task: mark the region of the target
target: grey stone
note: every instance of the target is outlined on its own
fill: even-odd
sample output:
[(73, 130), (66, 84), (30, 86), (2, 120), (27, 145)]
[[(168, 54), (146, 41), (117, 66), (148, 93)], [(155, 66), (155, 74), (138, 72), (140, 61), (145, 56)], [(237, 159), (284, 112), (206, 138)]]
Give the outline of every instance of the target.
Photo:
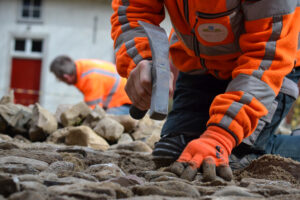
[(113, 142), (117, 142), (117, 141), (121, 136), (124, 130), (124, 127), (119, 123), (111, 118), (105, 117), (105, 118), (98, 122), (94, 130), (97, 134), (104, 138), (108, 141)]
[(14, 194), (9, 197), (8, 200), (43, 200), (47, 199), (42, 196), (42, 195), (35, 191), (27, 190), (28, 191), (24, 191), (17, 193)]
[(8, 94), (3, 96), (0, 100), (0, 104), (11, 104), (9, 103), (13, 104), (14, 102), (14, 91), (12, 90), (10, 90)]
[(159, 177), (163, 176), (172, 177), (177, 177), (174, 173), (161, 171), (148, 171), (147, 170), (137, 173), (138, 176), (144, 177), (147, 181), (151, 181), (158, 178)]
[(147, 152), (151, 153), (152, 151), (152, 149), (145, 143), (141, 141), (135, 141), (128, 143), (124, 143), (113, 145), (108, 149), (111, 150), (126, 150), (140, 152)]
[(31, 141), (42, 141), (46, 140), (47, 136), (53, 132), (57, 130), (57, 122), (53, 114), (48, 111), (40, 106), (38, 103), (36, 103), (33, 108), (32, 113), (32, 121), (31, 126), (29, 132), (29, 136)]
[(4, 134), (0, 134), (0, 142), (1, 140), (6, 141), (12, 141), (13, 139), (8, 135)]
[(223, 197), (227, 196), (244, 197), (252, 197), (259, 198), (264, 197), (258, 194), (251, 193), (248, 189), (236, 186), (227, 186), (222, 189), (217, 191), (212, 195), (215, 196)]
[(26, 174), (22, 175), (19, 175), (18, 178), (21, 182), (37, 182), (42, 183), (43, 181), (38, 175)]
[(90, 174), (94, 176), (100, 181), (101, 181), (116, 177), (124, 176), (126, 175), (121, 168), (120, 168), (116, 165), (112, 163), (108, 163), (106, 164), (99, 164), (93, 165), (89, 167), (85, 170), (85, 173)]
[(22, 164), (23, 163), (12, 164), (0, 163), (0, 172), (8, 173), (13, 174), (35, 174), (39, 173), (39, 170), (35, 169), (32, 165)]
[(33, 159), (31, 159), (23, 157), (11, 156), (7, 156), (5, 157), (1, 157), (0, 160), (0, 164), (22, 164), (31, 166), (35, 169), (42, 171), (48, 168), (48, 163), (41, 161)]
[(80, 172), (75, 172), (73, 176), (77, 178), (84, 179), (88, 181), (90, 181), (97, 182), (98, 180), (93, 176), (86, 173)]
[(96, 200), (103, 199), (108, 199), (108, 198), (112, 199), (116, 199), (117, 197), (116, 191), (112, 188), (107, 186), (103, 186), (101, 183), (97, 183), (94, 182), (90, 183), (80, 183), (68, 185), (64, 185), (52, 186), (48, 187), (48, 192), (57, 194), (60, 196), (74, 197), (75, 196), (80, 197), (80, 199)]
[(56, 152), (54, 152), (47, 150), (30, 150), (18, 149), (12, 148), (14, 149), (4, 150), (0, 151), (0, 157), (4, 157), (8, 155), (12, 156), (23, 157), (37, 160), (45, 162), (49, 164), (50, 164), (53, 162), (62, 160), (62, 158), (60, 154)]
[(125, 187), (136, 185), (141, 185), (145, 183), (145, 179), (137, 176), (135, 175), (126, 175), (128, 176), (123, 176), (110, 179), (107, 181), (117, 183), (122, 186)]
[(51, 163), (51, 164), (46, 171), (46, 172), (55, 173), (57, 174), (58, 173), (62, 171), (74, 171), (75, 166), (74, 165), (73, 163), (64, 161), (56, 161), (58, 162)]
[(19, 147), (15, 144), (11, 142), (3, 141), (4, 142), (0, 141), (0, 149), (3, 150), (18, 149)]
[(81, 102), (73, 106), (61, 114), (61, 121), (64, 127), (80, 125), (83, 121), (91, 112), (92, 111), (91, 108), (89, 108), (87, 104), (83, 102)]
[(28, 108), (24, 106), (10, 103), (6, 104), (0, 104), (1, 130), (2, 131), (6, 131), (8, 127), (9, 129), (10, 133), (18, 134), (19, 133), (23, 134), (27, 134), (28, 128), (29, 128), (32, 116), (32, 111)]
[(145, 183), (144, 185), (140, 185), (132, 186), (132, 191), (133, 191), (135, 195), (143, 196), (154, 195), (160, 195), (176, 197), (190, 197), (197, 198), (201, 197), (197, 189), (193, 186), (187, 183), (176, 181), (166, 181), (164, 182), (157, 182)]
[(41, 183), (32, 181), (23, 181), (25, 182), (21, 182), (20, 185), (22, 191), (25, 190), (31, 190), (36, 191), (40, 193), (46, 193), (47, 191), (47, 187)]

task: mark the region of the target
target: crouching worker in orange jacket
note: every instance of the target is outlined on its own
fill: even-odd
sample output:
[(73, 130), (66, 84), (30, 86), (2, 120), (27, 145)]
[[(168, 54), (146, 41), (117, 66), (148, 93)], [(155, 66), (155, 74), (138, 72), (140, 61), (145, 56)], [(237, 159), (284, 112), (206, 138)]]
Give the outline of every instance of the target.
[(102, 60), (85, 59), (74, 61), (67, 56), (57, 56), (52, 62), (50, 66), (50, 71), (53, 72), (58, 79), (66, 83), (66, 84), (73, 85), (77, 88), (83, 93), (86, 104), (93, 108), (98, 104), (98, 105), (106, 110), (107, 113), (112, 114), (120, 115), (125, 114), (129, 114), (129, 110), (131, 102), (126, 93), (124, 89), (127, 80), (119, 76), (116, 70), (115, 65), (109, 62), (101, 61)]
[(139, 20), (158, 25), (164, 18), (164, 6), (167, 9), (174, 28), (170, 35), (170, 55), (173, 65), (180, 70), (176, 85), (172, 110), (169, 114), (162, 130), (160, 141), (156, 143), (153, 155), (155, 159), (168, 158), (178, 161), (171, 166), (171, 170), (184, 178), (193, 179), (197, 171), (201, 167), (206, 180), (212, 180), (218, 175), (229, 181), (232, 177), (231, 167), (235, 169), (247, 166), (251, 160), (255, 159), (264, 154), (277, 154), (300, 161), (300, 136), (275, 135), (274, 132), (298, 95), (297, 83), (300, 76), (300, 39), (300, 0), (294, 0), (154, 0), (150, 1), (140, 0), (112, 0), (112, 7), (114, 12), (111, 18), (112, 29), (118, 72), (124, 77), (128, 77), (126, 90), (134, 105), (141, 110), (146, 110), (150, 107), (151, 85), (150, 67), (151, 50), (145, 33), (138, 23)]

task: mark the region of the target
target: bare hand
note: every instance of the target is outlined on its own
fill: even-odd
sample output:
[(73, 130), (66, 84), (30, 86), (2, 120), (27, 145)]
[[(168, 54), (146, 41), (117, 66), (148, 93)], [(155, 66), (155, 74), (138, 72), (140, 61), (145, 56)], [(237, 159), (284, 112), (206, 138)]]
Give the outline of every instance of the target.
[[(141, 60), (143, 61), (139, 62), (135, 69), (132, 70), (128, 78), (127, 83), (125, 87), (125, 91), (126, 91), (128, 96), (132, 102), (134, 106), (141, 110), (148, 110), (150, 107), (151, 102), (152, 86), (151, 72), (152, 62), (148, 60)], [(173, 75), (174, 74), (170, 73), (170, 79), (169, 84), (170, 94), (174, 93), (173, 92)]]

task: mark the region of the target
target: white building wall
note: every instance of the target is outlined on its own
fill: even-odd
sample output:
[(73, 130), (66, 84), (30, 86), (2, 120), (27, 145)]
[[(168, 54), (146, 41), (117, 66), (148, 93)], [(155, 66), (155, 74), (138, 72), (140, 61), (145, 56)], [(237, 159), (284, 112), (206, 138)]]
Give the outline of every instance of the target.
[[(54, 113), (59, 104), (73, 104), (83, 100), (83, 96), (76, 88), (57, 81), (53, 74), (49, 70), (49, 66), (52, 60), (57, 56), (65, 53), (74, 59), (87, 58), (96, 58), (109, 61), (113, 61), (113, 42), (110, 36), (110, 18), (112, 11), (109, 0), (43, 0), (42, 23), (27, 24), (18, 22), (18, 13), (20, 9), (21, 0), (0, 0), (0, 22), (1, 26), (0, 33), (0, 71), (0, 97), (7, 93), (10, 83), (10, 76), (12, 53), (10, 48), (14, 36), (24, 36), (44, 39), (44, 52), (42, 58), (43, 64), (42, 64), (40, 104), (47, 109)], [(164, 25), (169, 31), (170, 25), (167, 21)]]

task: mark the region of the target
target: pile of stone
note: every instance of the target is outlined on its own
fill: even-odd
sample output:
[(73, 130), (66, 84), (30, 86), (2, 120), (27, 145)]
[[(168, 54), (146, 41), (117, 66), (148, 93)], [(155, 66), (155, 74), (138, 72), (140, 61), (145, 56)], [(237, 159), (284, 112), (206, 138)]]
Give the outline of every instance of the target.
[[(158, 140), (162, 123), (145, 118), (140, 121), (133, 120), (128, 116), (114, 116), (106, 114), (101, 108), (96, 107), (93, 111), (83, 103), (75, 105), (62, 105), (58, 107), (57, 112), (53, 115), (38, 104), (28, 107), (14, 104), (11, 97), (4, 97), (0, 101), (0, 200), (103, 200), (116, 199), (139, 200), (180, 200), (199, 199), (203, 200), (240, 199), (258, 200), (263, 199), (300, 199), (300, 178), (299, 173), (300, 163), (293, 161), (285, 161), (286, 168), (278, 168), (282, 162), (282, 158), (261, 160), (265, 169), (260, 171), (260, 167), (253, 166), (242, 171), (229, 183), (220, 178), (210, 182), (203, 182), (202, 173), (198, 173), (194, 181), (189, 181), (179, 178), (166, 167), (158, 168), (150, 157), (154, 142)], [(290, 173), (280, 173), (283, 169)], [(264, 179), (260, 179), (264, 173)]]
[(142, 120), (135, 120), (128, 115), (110, 115), (97, 105), (93, 110), (83, 102), (73, 105), (59, 105), (55, 114), (51, 113), (37, 103), (28, 107), (13, 103), (13, 97), (5, 96), (0, 101), (0, 132), (15, 137), (23, 137), (28, 139), (32, 142), (45, 142), (58, 144), (75, 145), (90, 147), (97, 150), (106, 150), (110, 148), (126, 148), (126, 144), (132, 143), (143, 151), (151, 152), (155, 142), (159, 140), (162, 122), (151, 120), (147, 116)]

